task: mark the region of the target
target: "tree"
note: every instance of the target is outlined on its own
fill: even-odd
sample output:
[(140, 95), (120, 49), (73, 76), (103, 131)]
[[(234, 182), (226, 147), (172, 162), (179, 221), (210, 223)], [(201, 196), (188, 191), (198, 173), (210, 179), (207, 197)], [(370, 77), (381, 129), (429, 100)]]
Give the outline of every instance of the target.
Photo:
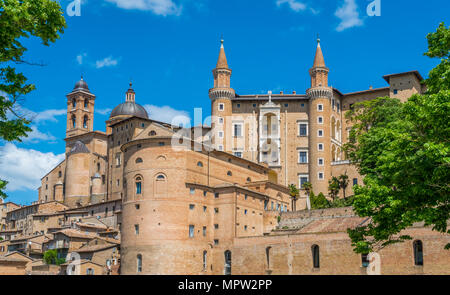
[[(350, 138), (345, 148), (349, 158), (357, 167), (364, 180), (364, 186), (355, 186), (354, 191), (355, 195), (353, 207), (358, 216), (370, 217), (369, 224), (348, 230), (355, 251), (359, 253), (367, 253), (378, 250), (391, 244), (411, 239), (410, 235), (403, 235), (401, 231), (418, 222), (422, 222), (436, 231), (449, 235), (447, 223), (450, 218), (450, 101), (449, 79), (450, 67), (449, 58), (450, 44), (449, 39), (450, 29), (441, 24), (436, 32), (427, 35), (429, 50), (425, 55), (442, 58), (441, 63), (430, 72), (430, 78), (425, 81), (428, 91), (423, 95), (414, 95), (402, 104), (399, 100), (386, 97), (360, 103), (345, 115), (354, 123), (350, 134)], [(446, 244), (446, 249), (450, 249), (450, 244)]]
[(333, 200), (334, 201), (337, 197), (339, 193), (340, 187), (340, 183), (338, 178), (334, 176), (333, 176), (331, 180), (329, 180), (329, 185), (328, 187), (329, 195)]
[(49, 265), (51, 264), (55, 264), (57, 259), (57, 250), (55, 249), (51, 249), (53, 250), (46, 250), (48, 251), (44, 252), (43, 259), (45, 263)]
[(339, 176), (338, 178), (338, 182), (339, 188), (342, 188), (343, 190), (343, 196), (345, 200), (346, 198), (346, 189), (348, 185), (348, 176), (346, 171), (344, 174)]
[[(36, 86), (27, 83), (27, 78), (21, 73), (17, 73), (13, 66), (19, 64), (36, 65), (36, 64), (25, 60), (23, 56), (27, 49), (22, 45), (21, 41), (32, 36), (39, 38), (44, 46), (48, 46), (57, 40), (63, 32), (66, 25), (62, 10), (60, 6), (57, 2), (50, 0), (0, 0), (0, 119), (0, 140), (13, 141), (21, 141), (21, 137), (26, 137), (31, 130), (29, 126), (30, 120), (21, 115), (18, 109), (18, 103), (20, 98), (34, 90)], [(5, 181), (0, 181), (0, 197), (5, 198), (6, 196), (4, 192), (7, 182)]]
[(295, 184), (290, 184), (289, 187), (289, 193), (292, 199), (292, 210), (295, 211), (296, 211), (296, 202), (298, 198), (299, 194), (299, 191)]
[(311, 208), (314, 209), (322, 209), (329, 208), (330, 204), (330, 203), (326, 198), (323, 193), (319, 193), (316, 197), (313, 192), (310, 197), (311, 199)]

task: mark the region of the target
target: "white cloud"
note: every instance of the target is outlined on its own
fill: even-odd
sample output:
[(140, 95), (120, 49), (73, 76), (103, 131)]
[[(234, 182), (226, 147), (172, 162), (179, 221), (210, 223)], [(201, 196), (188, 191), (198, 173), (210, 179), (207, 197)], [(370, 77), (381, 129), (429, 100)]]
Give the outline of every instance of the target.
[(339, 18), (341, 21), (336, 30), (340, 32), (346, 29), (363, 25), (363, 20), (359, 17), (358, 7), (354, 0), (344, 0), (344, 2), (342, 6), (338, 8), (336, 12), (335, 11), (335, 16)]
[(58, 139), (49, 133), (43, 133), (40, 131), (39, 131), (37, 126), (33, 125), (31, 127), (32, 131), (30, 133), (29, 132), (27, 137), (23, 137), (21, 138), (24, 143), (36, 143), (40, 141), (54, 141)]
[(50, 153), (43, 153), (39, 151), (31, 149), (27, 149), (17, 148), (13, 143), (8, 143), (4, 146), (0, 147), (0, 178), (8, 181), (7, 191), (17, 191), (30, 189), (32, 190), (37, 189), (40, 185), (40, 178), (51, 170), (65, 158), (65, 153), (57, 155)]
[(76, 60), (79, 65), (82, 65), (83, 63), (84, 56), (85, 57), (88, 55), (85, 53), (79, 53), (81, 54), (77, 55)]
[(107, 108), (103, 109), (96, 109), (95, 112), (101, 115), (106, 115), (112, 111), (112, 109), (110, 108)]
[(108, 2), (116, 4), (120, 8), (132, 10), (133, 9), (146, 11), (150, 11), (157, 15), (167, 16), (168, 15), (175, 15), (177, 16), (181, 14), (182, 10), (182, 6), (176, 4), (171, 0), (105, 0)]
[(97, 59), (96, 64), (96, 68), (99, 69), (105, 67), (116, 66), (118, 64), (118, 60), (117, 59), (113, 59), (112, 56), (110, 56), (98, 61)]
[(182, 124), (183, 127), (190, 127), (190, 117), (188, 111), (178, 110), (174, 109), (169, 106), (162, 106), (148, 105), (144, 105), (144, 107), (148, 113), (150, 118), (159, 121), (172, 124), (178, 126)]
[(306, 4), (299, 2), (295, 0), (277, 0), (276, 4), (277, 4), (278, 7), (286, 3), (290, 8), (291, 9), (296, 12), (302, 11), (306, 9)]

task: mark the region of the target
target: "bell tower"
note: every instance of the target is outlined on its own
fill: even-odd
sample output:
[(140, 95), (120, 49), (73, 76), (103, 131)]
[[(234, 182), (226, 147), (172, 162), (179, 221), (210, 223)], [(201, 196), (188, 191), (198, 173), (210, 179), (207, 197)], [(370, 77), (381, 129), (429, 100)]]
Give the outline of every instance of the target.
[(308, 134), (309, 140), (309, 181), (312, 185), (313, 191), (316, 195), (321, 192), (327, 195), (328, 191), (328, 181), (331, 176), (331, 108), (332, 90), (328, 85), (328, 77), (329, 69), (325, 66), (325, 62), (320, 43), (320, 39), (318, 39), (315, 57), (313, 66), (310, 70), (311, 82), (311, 87), (306, 92), (309, 99), (309, 130)]
[(67, 96), (67, 121), (66, 138), (68, 138), (93, 131), (93, 130), (95, 95), (91, 93), (86, 82), (85, 82), (81, 76), (81, 80), (76, 83), (74, 89)]
[[(211, 100), (211, 113), (212, 117), (211, 121), (212, 129), (212, 144), (215, 149), (225, 151), (231, 150), (231, 142), (227, 144), (227, 138), (231, 138), (232, 108), (232, 104), (231, 99), (235, 97), (235, 91), (231, 88), (230, 83), (232, 71), (228, 66), (224, 48), (224, 40), (222, 39), (217, 63), (216, 67), (213, 71), (214, 83), (214, 87), (209, 90), (209, 96)], [(227, 136), (229, 132), (231, 136)]]

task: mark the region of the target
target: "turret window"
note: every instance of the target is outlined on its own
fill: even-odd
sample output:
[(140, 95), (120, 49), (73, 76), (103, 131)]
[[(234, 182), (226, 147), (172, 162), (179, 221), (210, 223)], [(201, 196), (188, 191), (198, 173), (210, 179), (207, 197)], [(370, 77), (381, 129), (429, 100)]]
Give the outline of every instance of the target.
[(323, 111), (323, 104), (318, 104), (317, 107), (317, 111)]
[(225, 104), (221, 103), (218, 105), (219, 111), (223, 111), (224, 109), (224, 105)]
[(136, 183), (135, 181), (136, 189), (136, 194), (140, 195), (141, 193), (142, 195), (142, 178), (138, 176), (137, 178), (136, 176)]
[(84, 102), (84, 108), (87, 109), (88, 107), (88, 99), (85, 99)]
[(318, 124), (323, 124), (323, 117), (321, 116), (320, 115), (317, 119)]
[(88, 117), (86, 116), (84, 116), (83, 123), (83, 128), (87, 129), (88, 127)]

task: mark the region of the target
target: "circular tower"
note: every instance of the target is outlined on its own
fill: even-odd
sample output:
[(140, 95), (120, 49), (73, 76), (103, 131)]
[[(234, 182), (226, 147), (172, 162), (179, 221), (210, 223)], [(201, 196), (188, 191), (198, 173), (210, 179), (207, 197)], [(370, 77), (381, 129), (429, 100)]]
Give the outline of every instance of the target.
[(90, 152), (84, 143), (80, 141), (76, 141), (74, 145), (70, 150), (66, 157), (67, 165), (66, 163), (65, 184), (65, 192), (64, 203), (71, 208), (89, 204), (90, 195), (90, 191), (89, 158)]
[(227, 143), (227, 138), (231, 137), (226, 135), (231, 131), (232, 104), (231, 99), (235, 97), (235, 91), (230, 86), (230, 82), (232, 71), (228, 66), (223, 44), (224, 40), (221, 40), (221, 44), (218, 61), (216, 67), (213, 71), (214, 81), (214, 87), (209, 90), (209, 96), (211, 100), (211, 112), (212, 140), (211, 142), (214, 147), (219, 150), (227, 151), (231, 150), (231, 143)]
[(331, 107), (332, 90), (328, 85), (328, 76), (329, 70), (325, 65), (324, 59), (320, 44), (319, 38), (313, 66), (310, 70), (311, 82), (311, 87), (307, 91), (307, 95), (309, 99), (309, 181), (315, 194), (322, 192), (326, 195), (328, 191), (328, 181), (331, 175), (331, 131), (330, 127)]

